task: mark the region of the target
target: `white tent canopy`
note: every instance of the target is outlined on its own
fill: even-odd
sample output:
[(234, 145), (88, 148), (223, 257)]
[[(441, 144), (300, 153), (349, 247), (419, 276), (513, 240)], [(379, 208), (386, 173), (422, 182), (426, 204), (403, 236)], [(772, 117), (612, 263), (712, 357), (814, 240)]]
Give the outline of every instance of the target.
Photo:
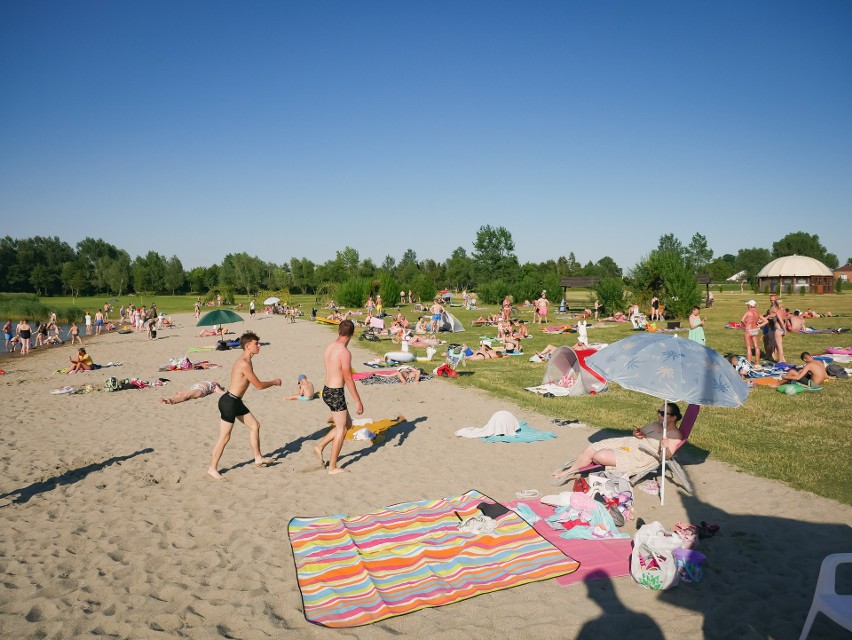
[(447, 311), (445, 310), (442, 314), (439, 323), (439, 331), (460, 332), (465, 331), (464, 327), (457, 318)]
[(731, 277), (727, 278), (727, 281), (732, 282), (737, 282), (746, 278), (747, 273), (746, 269), (732, 275)]

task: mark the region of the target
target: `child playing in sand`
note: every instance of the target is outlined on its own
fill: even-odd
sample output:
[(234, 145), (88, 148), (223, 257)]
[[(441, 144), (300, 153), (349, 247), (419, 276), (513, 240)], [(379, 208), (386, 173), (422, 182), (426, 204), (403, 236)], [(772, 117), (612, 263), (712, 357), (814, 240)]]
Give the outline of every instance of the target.
[(297, 379), (297, 382), (299, 390), (298, 394), (291, 395), (284, 398), (287, 400), (298, 400), (307, 401), (315, 399), (316, 395), (314, 386), (307, 378), (304, 374), (300, 374)]

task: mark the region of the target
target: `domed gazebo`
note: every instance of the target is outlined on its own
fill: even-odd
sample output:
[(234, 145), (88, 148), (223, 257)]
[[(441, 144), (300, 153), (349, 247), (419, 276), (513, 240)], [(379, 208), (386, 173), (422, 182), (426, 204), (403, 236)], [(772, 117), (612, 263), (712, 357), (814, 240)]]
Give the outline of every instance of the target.
[(779, 258), (769, 263), (758, 273), (759, 289), (763, 291), (767, 290), (771, 293), (786, 293), (789, 287), (792, 292), (798, 293), (803, 287), (805, 291), (819, 293), (831, 293), (833, 289), (833, 273), (828, 267), (818, 260), (805, 256), (792, 255)]

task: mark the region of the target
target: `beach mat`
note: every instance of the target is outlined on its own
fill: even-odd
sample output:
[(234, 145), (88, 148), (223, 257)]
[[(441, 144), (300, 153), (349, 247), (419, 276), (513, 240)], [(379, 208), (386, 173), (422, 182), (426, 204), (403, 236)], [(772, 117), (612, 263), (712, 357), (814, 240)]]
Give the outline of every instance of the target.
[(492, 534), (475, 534), (458, 531), (459, 521), (481, 514), (477, 507), (481, 502), (494, 502), (479, 491), (472, 490), (460, 496), (398, 504), (374, 513), (356, 517), (338, 516), (292, 519), (287, 526), (307, 621), (329, 627), (356, 627), (426, 608), (447, 605), (479, 595), (572, 573), (579, 569), (579, 563), (546, 540), (512, 510), (496, 519), (498, 527)]
[(524, 420), (519, 421), (520, 429), (512, 435), (495, 435), (482, 438), (484, 442), (494, 443), (498, 442), (510, 443), (521, 442), (525, 443), (536, 442), (556, 438), (556, 434), (552, 432), (542, 431), (536, 429), (527, 424)]
[(589, 574), (594, 574), (594, 579), (615, 578), (629, 575), (629, 564), (632, 548), (632, 538), (604, 540), (563, 539), (560, 535), (561, 531), (553, 529), (544, 520), (554, 515), (555, 509), (536, 500), (519, 500), (505, 503), (507, 507), (514, 508), (520, 504), (526, 505), (542, 519), (533, 524), (534, 529), (541, 535), (564, 553), (580, 563), (579, 570), (559, 577), (555, 581), (561, 586), (568, 586), (584, 582)]

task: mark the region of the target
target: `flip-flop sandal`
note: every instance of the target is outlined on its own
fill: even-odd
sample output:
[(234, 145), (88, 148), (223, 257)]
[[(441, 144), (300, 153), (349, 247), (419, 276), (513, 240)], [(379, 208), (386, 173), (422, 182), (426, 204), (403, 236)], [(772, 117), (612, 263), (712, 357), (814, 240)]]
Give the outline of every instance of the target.
[(551, 477), (548, 483), (552, 486), (562, 486), (568, 483), (572, 478), (574, 474), (568, 474), (561, 477)]
[(715, 536), (719, 532), (720, 528), (718, 525), (709, 523), (702, 521), (700, 525), (697, 527), (697, 531), (699, 539), (704, 539)]
[(520, 500), (534, 499), (540, 496), (540, 492), (535, 489), (527, 489), (525, 490), (521, 490), (516, 492), (516, 498)]
[[(549, 481), (551, 486), (561, 486), (567, 484), (571, 478), (580, 472), (575, 472), (559, 477), (551, 477)], [(575, 460), (570, 460), (554, 471), (554, 473), (557, 473), (568, 470), (573, 464)]]

